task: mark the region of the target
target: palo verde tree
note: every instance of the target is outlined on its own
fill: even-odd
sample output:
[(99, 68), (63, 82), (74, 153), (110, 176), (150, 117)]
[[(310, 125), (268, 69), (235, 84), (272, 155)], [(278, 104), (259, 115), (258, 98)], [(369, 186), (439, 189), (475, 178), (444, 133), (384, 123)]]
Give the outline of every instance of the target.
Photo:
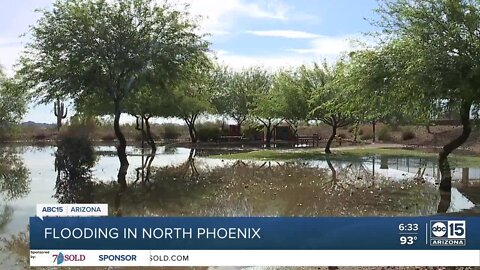
[(255, 68), (245, 69), (239, 71), (235, 71), (225, 67), (220, 67), (216, 69), (214, 78), (215, 78), (214, 84), (215, 88), (213, 100), (212, 101), (216, 108), (218, 113), (229, 117), (235, 120), (236, 124), (241, 127), (241, 126), (247, 119), (254, 106), (255, 92), (255, 87), (250, 87), (251, 82), (256, 79), (251, 76), (255, 76)]
[(18, 124), (27, 110), (27, 104), (29, 99), (29, 95), (26, 90), (27, 88), (23, 87), (19, 82), (18, 76), (13, 77), (11, 78), (6, 76), (0, 66), (0, 131), (8, 128), (15, 124)]
[(341, 73), (336, 78), (336, 83), (346, 90), (346, 95), (350, 97), (347, 101), (348, 110), (355, 119), (360, 122), (373, 123), (374, 128), (377, 121), (389, 123), (393, 121), (407, 121), (411, 123), (426, 123), (430, 120), (433, 110), (431, 102), (422, 102), (422, 100), (415, 100), (406, 103), (401, 100), (411, 98), (403, 93), (398, 93), (391, 89), (398, 89), (396, 84), (401, 82), (397, 81), (397, 77), (391, 68), (391, 62), (395, 60), (389, 57), (384, 50), (376, 48), (351, 53), (349, 59), (340, 63), (337, 72)]
[(338, 84), (336, 78), (342, 73), (338, 72), (340, 65), (340, 63), (333, 67), (330, 67), (325, 62), (320, 67), (317, 63), (311, 68), (302, 68), (302, 87), (306, 88), (306, 92), (312, 93), (311, 106), (313, 108), (310, 113), (310, 117), (316, 120), (320, 120), (332, 128), (332, 132), (325, 147), (325, 153), (331, 153), (330, 147), (336, 135), (337, 129), (349, 125), (352, 121), (352, 117), (347, 105), (347, 99), (349, 98), (346, 94), (345, 88)]
[(350, 97), (347, 101), (348, 109), (353, 115), (357, 122), (372, 123), (373, 142), (375, 142), (376, 136), (375, 128), (378, 121), (386, 120), (387, 116), (397, 108), (393, 106), (387, 96), (383, 93), (388, 84), (389, 75), (387, 70), (385, 69), (385, 65), (378, 56), (374, 50), (364, 50), (350, 53), (350, 62), (340, 62), (338, 71), (340, 76), (336, 76), (336, 83), (342, 87), (347, 92)]
[(196, 124), (198, 117), (205, 113), (214, 111), (214, 106), (212, 105), (213, 85), (211, 64), (207, 58), (200, 59), (184, 70), (180, 81), (173, 86), (173, 91), (171, 96), (169, 99), (170, 116), (178, 117), (185, 121), (189, 131), (190, 138), (192, 143), (196, 143), (198, 139), (197, 137)]
[(120, 117), (124, 109), (124, 101), (138, 90), (139, 78), (150, 73), (161, 74), (167, 78), (175, 77), (184, 64), (197, 55), (202, 54), (208, 49), (208, 44), (196, 33), (197, 25), (188, 18), (186, 13), (175, 10), (167, 4), (159, 5), (154, 0), (116, 0), (112, 1), (100, 0), (59, 0), (54, 3), (51, 11), (43, 10), (40, 18), (31, 30), (32, 39), (22, 60), (23, 67), (21, 72), (39, 97), (40, 102), (47, 103), (59, 97), (77, 99), (89, 99), (106, 98), (105, 103), (113, 103), (114, 129), (119, 142), (117, 150), (121, 166), (118, 175), (118, 181), (125, 186), (125, 177), (128, 167), (125, 137), (120, 128)]
[(386, 38), (383, 45), (384, 57), (392, 59), (389, 64), (396, 77), (396, 87), (390, 91), (407, 93), (410, 97), (402, 102), (408, 102), (421, 100), (425, 103), (433, 103), (440, 106), (453, 102), (457, 104), (463, 131), (459, 136), (443, 146), (442, 150), (439, 154), (439, 164), (442, 174), (440, 189), (446, 191), (451, 191), (451, 176), (447, 158), (450, 153), (462, 145), (468, 138), (471, 132), (471, 112), (472, 106), (480, 102), (480, 66), (478, 62), (480, 55), (480, 33), (477, 28), (480, 23), (480, 2), (471, 0), (426, 0), (420, 1), (398, 0), (384, 0), (378, 11), (381, 16), (377, 24), (383, 30), (383, 34)]
[[(281, 107), (279, 105), (281, 101), (278, 94), (275, 91), (279, 90), (269, 86), (269, 89), (262, 93), (255, 99), (255, 106), (251, 113), (255, 120), (263, 125), (265, 132), (265, 146), (270, 149), (271, 145), (271, 141), (273, 137), (274, 132), (277, 126), (283, 122)], [(265, 88), (271, 83), (266, 82)]]
[(164, 104), (165, 102), (164, 97), (167, 95), (161, 91), (155, 91), (152, 89), (156, 86), (148, 84), (145, 84), (140, 87), (128, 100), (126, 103), (126, 111), (130, 114), (136, 117), (136, 128), (141, 131), (143, 137), (151, 147), (152, 152), (156, 152), (156, 145), (153, 136), (151, 132), (150, 119), (157, 116), (162, 116), (166, 114)]
[(254, 67), (242, 72), (241, 85), (245, 92), (252, 93), (253, 98), (252, 107), (249, 112), (250, 117), (254, 120), (262, 124), (265, 130), (265, 144), (267, 148), (271, 147), (271, 142), (275, 128), (283, 121), (280, 110), (279, 101), (279, 94), (275, 92), (279, 89), (273, 87), (274, 76), (264, 69), (258, 67)]
[(307, 92), (305, 87), (299, 87), (301, 84), (301, 74), (300, 69), (293, 70), (279, 71), (275, 76), (273, 84), (273, 92), (274, 96), (273, 99), (277, 104), (279, 115), (294, 129), (294, 135), (297, 135), (297, 133), (299, 122), (307, 120), (310, 112), (309, 103), (311, 97), (311, 93)]

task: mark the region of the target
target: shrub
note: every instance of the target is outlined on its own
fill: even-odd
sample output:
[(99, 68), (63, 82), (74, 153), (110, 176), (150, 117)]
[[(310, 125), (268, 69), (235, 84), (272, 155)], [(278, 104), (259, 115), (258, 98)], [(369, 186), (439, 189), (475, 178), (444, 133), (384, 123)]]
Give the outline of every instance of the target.
[(0, 127), (0, 141), (8, 140), (13, 138), (17, 137), (18, 133), (18, 126), (15, 126), (11, 127)]
[(391, 130), (389, 126), (386, 125), (382, 127), (378, 133), (378, 139), (381, 141), (387, 141), (391, 140), (391, 136), (390, 131)]
[[(69, 171), (81, 172), (84, 168), (93, 166), (96, 161), (95, 152), (92, 143), (90, 139), (90, 134), (86, 131), (79, 130), (70, 126), (65, 131), (60, 133), (58, 137), (57, 146), (56, 156), (62, 160), (57, 162), (57, 166), (61, 164), (63, 165), (67, 165)], [(70, 177), (81, 176), (81, 174), (77, 175), (73, 175)]]
[(248, 139), (249, 140), (262, 140), (263, 138), (263, 131), (261, 128), (257, 127), (256, 127), (252, 124), (248, 124), (250, 125), (244, 125), (242, 128), (241, 132), (243, 137)]
[(391, 130), (394, 131), (400, 131), (401, 130), (399, 125), (397, 124), (392, 124), (391, 126)]
[(88, 122), (83, 123), (75, 122), (76, 123), (72, 123), (64, 128), (60, 130), (60, 132), (58, 135), (58, 139), (63, 140), (75, 139), (89, 141), (91, 138), (93, 134), (95, 127), (95, 125), (91, 123), (86, 123)]
[(199, 141), (204, 142), (213, 141), (217, 141), (220, 137), (222, 133), (221, 128), (217, 123), (207, 122), (201, 124), (197, 126), (197, 137)]
[(363, 129), (361, 128), (359, 128), (358, 133), (359, 136), (363, 135), (364, 133)]
[(85, 116), (80, 114), (76, 114), (70, 119), (70, 123), (68, 127), (69, 128), (71, 127), (78, 130), (82, 129), (86, 129), (89, 133), (93, 133), (96, 129), (97, 127), (100, 123), (97, 119), (96, 117), (90, 116)]
[(133, 135), (133, 140), (136, 141), (142, 141), (144, 139), (146, 140), (146, 137), (145, 139), (143, 133), (144, 132), (139, 131), (137, 132)]
[(359, 131), (360, 139), (363, 140), (372, 140), (373, 138), (373, 134), (371, 133), (363, 133), (363, 131), (361, 135)]
[(107, 141), (113, 141), (117, 138), (116, 137), (113, 133), (109, 133), (105, 134), (100, 137), (102, 139), (100, 140)]
[(42, 132), (34, 135), (33, 134), (33, 139), (36, 140), (45, 140), (49, 137), (46, 133)]
[(337, 136), (343, 139), (346, 139), (347, 137), (348, 136), (344, 133), (339, 133)]
[(180, 128), (178, 125), (172, 124), (164, 124), (163, 127), (163, 131), (161, 134), (162, 138), (171, 140), (178, 139), (181, 135)]
[(402, 139), (405, 140), (410, 140), (415, 138), (416, 136), (414, 132), (410, 130), (403, 130), (401, 136), (402, 134)]

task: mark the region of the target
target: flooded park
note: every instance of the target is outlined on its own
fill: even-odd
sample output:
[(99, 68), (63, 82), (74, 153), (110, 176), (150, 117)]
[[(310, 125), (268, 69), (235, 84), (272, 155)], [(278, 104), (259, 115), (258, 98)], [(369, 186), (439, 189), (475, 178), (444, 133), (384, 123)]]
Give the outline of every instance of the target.
[(285, 161), (275, 160), (228, 159), (229, 153), (240, 153), (242, 148), (186, 148), (159, 144), (154, 154), (147, 148), (128, 146), (127, 153), (130, 163), (127, 175), (126, 189), (117, 182), (118, 161), (115, 146), (95, 146), (84, 139), (50, 146), (36, 146), (16, 144), (5, 145), (2, 149), (0, 164), (1, 186), (1, 207), (0, 228), (5, 265), (14, 265), (29, 258), (16, 258), (25, 255), (21, 250), (22, 244), (28, 249), (28, 235), (28, 219), (35, 215), (36, 203), (108, 203), (110, 216), (274, 216), (303, 216), (307, 217), (330, 216), (426, 216), (444, 213), (455, 215), (471, 215), (475, 213), (480, 168), (452, 167), (453, 187), (451, 193), (444, 194), (438, 190), (440, 175), (436, 159), (427, 157), (378, 155), (352, 156), (335, 155)]
[[(108, 204), (108, 216), (112, 217), (420, 217), (476, 217), (480, 212), (480, 70), (480, 2), (468, 0), (291, 1), (215, 0), (28, 0), (0, 3), (2, 26), (0, 36), (0, 269), (24, 269), (30, 267), (30, 234), (35, 235), (35, 222), (29, 223), (29, 218), (35, 216), (37, 204), (72, 204), (87, 203)], [(465, 221), (459, 222), (446, 235), (466, 238)], [(430, 227), (435, 237), (446, 231), (447, 226), (440, 220)], [(64, 255), (59, 251), (53, 262), (41, 262), (44, 266), (64, 263)]]

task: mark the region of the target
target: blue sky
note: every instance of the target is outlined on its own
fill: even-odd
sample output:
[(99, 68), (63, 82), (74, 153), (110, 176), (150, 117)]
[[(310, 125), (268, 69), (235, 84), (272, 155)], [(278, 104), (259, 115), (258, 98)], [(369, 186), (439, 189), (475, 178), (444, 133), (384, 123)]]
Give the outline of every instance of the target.
[[(295, 1), (277, 0), (170, 0), (176, 3), (190, 3), (190, 11), (193, 15), (202, 17), (201, 24), (202, 32), (211, 33), (209, 39), (212, 43), (212, 48), (219, 61), (238, 69), (254, 65), (261, 65), (270, 69), (295, 66), (325, 59), (329, 62), (334, 62), (342, 52), (350, 50), (354, 45), (351, 39), (362, 39), (362, 33), (373, 30), (366, 18), (376, 18), (373, 10), (377, 5), (376, 0), (299, 0)], [(23, 0), (19, 1), (0, 1), (0, 63), (10, 76), (14, 73), (14, 66), (28, 38), (29, 25), (33, 25), (40, 15), (33, 10), (40, 8), (50, 8), (53, 0)], [(29, 121), (53, 123), (55, 118), (52, 112), (53, 105), (45, 105), (35, 106), (31, 105), (28, 114), (24, 117), (24, 121)], [(27, 36), (20, 37), (23, 33)]]

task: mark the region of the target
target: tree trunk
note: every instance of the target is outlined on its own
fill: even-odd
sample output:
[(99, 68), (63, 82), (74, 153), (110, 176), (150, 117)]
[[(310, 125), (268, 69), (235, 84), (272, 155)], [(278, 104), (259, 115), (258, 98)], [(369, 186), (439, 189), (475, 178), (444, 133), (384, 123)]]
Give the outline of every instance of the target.
[(266, 139), (265, 137), (266, 148), (270, 148), (271, 146), (272, 132), (273, 130), (270, 123), (267, 125), (265, 125), (266, 129)]
[(337, 124), (334, 122), (332, 126), (332, 132), (330, 137), (329, 138), (325, 147), (325, 153), (330, 154), (331, 152), (330, 148), (333, 141), (336, 135), (337, 128)]
[(189, 133), (191, 140), (192, 143), (196, 143), (197, 141), (196, 131), (193, 123), (191, 123), (187, 122), (188, 130), (189, 128)]
[(145, 181), (148, 182), (149, 182), (151, 174), (151, 166), (155, 157), (156, 153), (156, 148), (154, 149), (152, 149), (152, 151), (148, 158), (147, 158), (148, 160), (146, 164), (146, 174)]
[(356, 122), (354, 126), (354, 142), (357, 143), (358, 137), (359, 126), (359, 122)]
[(333, 183), (337, 183), (337, 173), (333, 165), (330, 160), (331, 159), (327, 159), (327, 164), (331, 171), (332, 175), (332, 181)]
[(120, 124), (121, 108), (120, 102), (118, 99), (114, 101), (115, 108), (114, 123), (114, 128), (115, 134), (118, 140), (117, 153), (120, 163), (120, 167), (118, 172), (117, 179), (122, 191), (126, 190), (127, 185), (126, 182), (126, 176), (129, 164), (126, 153), (126, 141), (125, 137), (120, 128)]
[(450, 208), (451, 200), (451, 192), (441, 191), (440, 192), (440, 196), (441, 198), (439, 204), (437, 208), (437, 212), (438, 214), (442, 214), (447, 213), (448, 209)]
[(243, 134), (241, 132), (241, 128), (244, 121), (236, 120), (239, 132), (241, 133), (239, 134)]
[(376, 123), (375, 119), (372, 123), (372, 131), (373, 135), (372, 142), (375, 143), (376, 139)]
[(151, 117), (144, 117), (146, 128), (146, 137), (147, 141), (149, 144), (151, 148), (151, 153), (156, 152), (156, 147), (155, 142), (151, 133), (150, 125), (149, 122), (149, 118)]
[(461, 122), (463, 127), (461, 135), (450, 142), (444, 146), (442, 150), (439, 154), (438, 162), (441, 173), (441, 177), (440, 190), (443, 191), (450, 192), (452, 184), (451, 183), (452, 178), (449, 164), (447, 159), (449, 154), (456, 149), (462, 145), (468, 138), (471, 132), (470, 117), (470, 111), (472, 102), (463, 100), (460, 111)]
[(426, 125), (426, 129), (428, 134), (432, 134), (431, 130), (430, 129), (430, 123), (427, 123)]

